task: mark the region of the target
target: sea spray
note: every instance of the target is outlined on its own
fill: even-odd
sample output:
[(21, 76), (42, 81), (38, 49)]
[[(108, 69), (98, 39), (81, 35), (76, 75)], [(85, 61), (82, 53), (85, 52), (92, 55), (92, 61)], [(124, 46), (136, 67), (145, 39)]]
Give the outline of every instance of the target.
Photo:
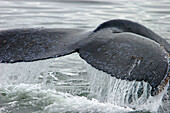
[(128, 107), (132, 108), (136, 110), (141, 110), (154, 112), (158, 111), (158, 110), (162, 104), (162, 99), (167, 90), (168, 86), (168, 84), (166, 87), (164, 91), (158, 95), (154, 97), (151, 96), (151, 87), (147, 82), (141, 81), (143, 82), (135, 81), (129, 81), (118, 79), (114, 77), (112, 77), (108, 74), (104, 72), (98, 70), (87, 64), (88, 75), (89, 75), (91, 79), (89, 79), (90, 85), (90, 91), (96, 95), (97, 100), (98, 100), (101, 102), (113, 103), (118, 105), (121, 106)]

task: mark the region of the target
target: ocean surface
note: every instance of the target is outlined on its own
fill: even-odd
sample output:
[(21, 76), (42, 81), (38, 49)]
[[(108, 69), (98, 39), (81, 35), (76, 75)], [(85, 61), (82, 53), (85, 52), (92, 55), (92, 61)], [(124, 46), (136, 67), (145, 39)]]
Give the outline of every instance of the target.
[[(79, 57), (79, 53), (74, 53), (63, 57), (33, 62), (26, 62), (11, 64), (0, 64), (0, 113), (126, 113), (151, 112), (166, 113), (170, 112), (170, 87), (167, 85), (164, 91), (157, 96), (153, 97), (150, 94), (150, 89), (149, 83), (132, 81), (132, 82), (117, 79), (101, 71), (96, 70)], [(100, 23), (113, 19), (126, 19), (138, 22), (150, 28), (164, 38), (170, 43), (170, 0), (102, 0), (92, 0), (87, 1), (71, 0), (72, 1), (61, 0), (0, 0), (0, 30), (6, 29), (21, 28), (77, 28), (89, 31), (94, 30)]]

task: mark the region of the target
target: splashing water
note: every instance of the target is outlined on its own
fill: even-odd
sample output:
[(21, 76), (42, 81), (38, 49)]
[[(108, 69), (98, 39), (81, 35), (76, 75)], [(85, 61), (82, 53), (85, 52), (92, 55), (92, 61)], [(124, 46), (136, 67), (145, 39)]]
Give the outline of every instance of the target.
[(97, 99), (102, 102), (113, 103), (121, 106), (128, 107), (132, 108), (136, 110), (144, 110), (152, 112), (156, 112), (160, 110), (163, 105), (162, 104), (162, 99), (167, 92), (167, 91), (169, 84), (168, 84), (163, 92), (158, 95), (154, 97), (151, 96), (151, 86), (147, 83), (143, 81), (142, 82), (134, 81), (129, 81), (118, 79), (109, 75), (101, 71), (99, 71), (88, 65), (89, 74), (91, 74), (90, 85), (90, 91), (93, 92)]
[[(4, 109), (8, 108), (8, 111), (5, 112), (17, 112), (18, 109), (23, 110), (30, 108), (31, 108), (33, 112), (34, 110), (39, 113), (40, 112), (49, 112), (47, 113), (56, 112), (102, 112), (114, 112), (118, 111), (122, 112), (129, 111), (133, 111), (132, 109), (128, 108), (124, 108), (113, 104), (107, 103), (101, 103), (97, 100), (95, 99), (89, 100), (85, 97), (74, 96), (68, 93), (58, 92), (54, 90), (43, 90), (41, 86), (37, 84), (35, 85), (26, 84), (22, 84), (15, 86), (16, 85), (11, 85), (5, 88), (0, 90), (1, 92), (1, 98), (3, 94), (4, 98), (5, 96), (4, 100), (10, 103), (3, 103), (7, 105), (5, 106), (7, 107), (1, 108)], [(19, 104), (21, 106), (18, 106), (18, 102)], [(10, 109), (13, 108), (13, 111)], [(14, 109), (15, 107), (15, 111)]]
[[(1, 111), (5, 113), (8, 112), (14, 113), (23, 112), (27, 113), (32, 112), (40, 113), (45, 112), (51, 113), (52, 112), (108, 112), (112, 113), (119, 112), (127, 112), (138, 111), (143, 112), (147, 111), (154, 112), (160, 111), (160, 113), (168, 111), (168, 106), (165, 110), (164, 102), (166, 106), (169, 104), (167, 92), (168, 84), (165, 90), (158, 95), (154, 97), (150, 96), (151, 88), (148, 83), (142, 81), (142, 82), (133, 81), (131, 82), (123, 80), (117, 79), (107, 74), (92, 67), (79, 57), (77, 53), (57, 59), (53, 59), (44, 61), (40, 61), (31, 63), (5, 64), (1, 65), (1, 79), (2, 80), (0, 90), (0, 103)], [(166, 100), (168, 101), (163, 102), (162, 99)]]

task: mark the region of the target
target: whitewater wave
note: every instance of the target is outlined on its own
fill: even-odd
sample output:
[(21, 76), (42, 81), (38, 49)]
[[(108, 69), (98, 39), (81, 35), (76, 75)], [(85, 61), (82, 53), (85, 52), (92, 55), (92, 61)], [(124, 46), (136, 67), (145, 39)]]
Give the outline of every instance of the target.
[[(35, 112), (49, 112), (47, 113), (56, 112), (83, 112), (81, 113), (90, 112), (108, 112), (112, 113), (119, 112), (124, 112), (133, 111), (133, 109), (129, 108), (121, 107), (117, 105), (109, 103), (102, 103), (95, 99), (92, 99), (90, 100), (83, 96), (78, 96), (72, 95), (68, 93), (58, 92), (56, 90), (48, 89), (43, 89), (40, 84), (33, 85), (35, 84), (21, 84), (17, 85), (11, 85), (3, 87), (0, 90), (0, 98), (2, 102), (3, 100), (5, 107), (4, 107), (1, 108), (2, 111), (8, 109), (8, 112), (17, 112), (25, 108), (36, 108), (37, 111)], [(19, 108), (23, 107), (22, 108), (22, 109)], [(15, 111), (14, 109), (15, 107)]]

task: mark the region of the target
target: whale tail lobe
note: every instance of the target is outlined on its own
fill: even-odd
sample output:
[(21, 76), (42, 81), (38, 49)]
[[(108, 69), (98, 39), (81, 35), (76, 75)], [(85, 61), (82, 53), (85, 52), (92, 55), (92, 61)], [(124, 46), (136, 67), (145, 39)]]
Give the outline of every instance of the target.
[(72, 53), (73, 52), (78, 48), (70, 47), (74, 41), (75, 42), (79, 40), (79, 38), (76, 38), (76, 35), (81, 32), (82, 32), (82, 30), (76, 29), (46, 29), (42, 28), (38, 29), (34, 29), (30, 28), (32, 29), (18, 29), (4, 30), (0, 31), (0, 61), (6, 63), (11, 63), (24, 61), (22, 62), (28, 62), (33, 61), (40, 60), (57, 57)]

